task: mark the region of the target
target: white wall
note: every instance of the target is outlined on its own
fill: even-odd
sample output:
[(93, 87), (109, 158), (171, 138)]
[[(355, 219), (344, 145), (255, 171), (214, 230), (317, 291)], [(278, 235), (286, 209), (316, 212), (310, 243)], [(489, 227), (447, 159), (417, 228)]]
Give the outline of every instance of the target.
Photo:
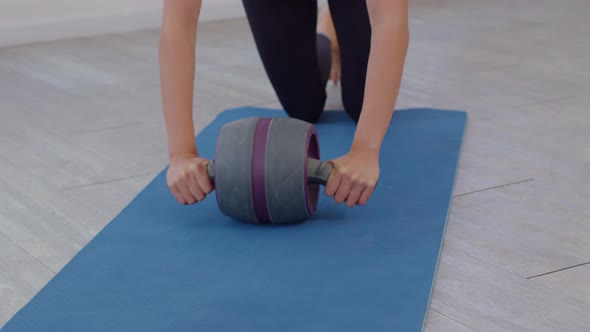
[[(159, 27), (161, 16), (162, 0), (0, 0), (0, 46), (10, 45), (40, 41), (101, 34), (122, 32)], [(201, 11), (201, 21), (207, 21), (219, 19), (244, 16), (241, 0), (203, 0), (203, 7)]]

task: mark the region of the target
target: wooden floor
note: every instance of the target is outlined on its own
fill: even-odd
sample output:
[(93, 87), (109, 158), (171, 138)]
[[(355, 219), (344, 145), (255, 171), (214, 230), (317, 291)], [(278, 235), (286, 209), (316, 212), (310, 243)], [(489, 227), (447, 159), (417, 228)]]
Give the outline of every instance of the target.
[[(468, 110), (469, 120), (455, 192), (425, 331), (590, 331), (590, 93), (590, 1), (498, 0), (411, 0), (411, 44), (397, 108), (427, 107)], [(158, 31), (143, 32), (45, 43), (0, 49), (0, 327), (14, 314), (142, 189), (167, 163), (166, 139), (160, 103), (157, 47)], [(277, 99), (265, 75), (245, 19), (204, 24), (199, 31), (195, 109), (197, 130), (202, 128), (222, 109), (246, 105), (278, 107)], [(338, 91), (330, 87), (329, 109), (340, 107)]]

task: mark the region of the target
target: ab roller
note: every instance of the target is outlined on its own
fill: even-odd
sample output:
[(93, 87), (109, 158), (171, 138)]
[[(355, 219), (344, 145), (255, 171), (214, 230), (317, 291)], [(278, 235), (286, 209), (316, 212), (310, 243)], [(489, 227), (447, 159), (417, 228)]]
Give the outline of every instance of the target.
[(319, 185), (325, 185), (333, 168), (331, 164), (320, 161), (319, 145), (317, 133), (313, 125), (297, 119), (284, 117), (270, 118), (252, 117), (234, 121), (226, 124), (220, 129), (216, 145), (215, 159), (208, 164), (207, 172), (215, 187), (217, 203), (222, 213), (232, 218), (249, 223), (260, 224), (282, 224), (303, 221), (315, 214), (319, 196)]

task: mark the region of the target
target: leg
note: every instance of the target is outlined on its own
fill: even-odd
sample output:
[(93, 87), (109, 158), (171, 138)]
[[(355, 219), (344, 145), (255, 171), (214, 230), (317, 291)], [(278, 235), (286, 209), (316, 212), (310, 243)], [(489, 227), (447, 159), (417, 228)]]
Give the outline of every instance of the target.
[(364, 97), (365, 82), (370, 49), (371, 33), (371, 29), (370, 22), (365, 0), (329, 0), (330, 11), (331, 11), (340, 51), (342, 100), (346, 112), (357, 122), (360, 116)]
[(327, 60), (323, 56), (319, 62), (317, 52), (325, 48), (326, 39), (319, 36), (316, 40), (317, 4), (315, 0), (243, 0), (250, 27), (257, 47), (266, 72), (281, 104), (288, 114), (292, 117), (311, 122), (317, 121), (323, 110), (326, 97), (325, 87), (329, 72), (329, 59), (327, 63), (328, 75), (324, 69)]

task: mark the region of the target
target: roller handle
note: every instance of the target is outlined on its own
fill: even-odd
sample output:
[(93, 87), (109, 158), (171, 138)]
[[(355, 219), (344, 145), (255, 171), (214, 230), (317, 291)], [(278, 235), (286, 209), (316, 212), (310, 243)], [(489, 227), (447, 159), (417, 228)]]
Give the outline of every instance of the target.
[(213, 184), (215, 183), (215, 171), (214, 160), (212, 160), (208, 162), (207, 167), (207, 172), (210, 179)]
[[(333, 165), (327, 162), (325, 162), (312, 158), (308, 158), (307, 167), (307, 176), (309, 184), (319, 184), (325, 186), (331, 173), (333, 169)], [(210, 161), (207, 166), (207, 172), (209, 177), (214, 184), (215, 181), (215, 172), (214, 161)]]
[(334, 167), (331, 163), (322, 161), (312, 158), (308, 158), (307, 169), (307, 176), (309, 184), (320, 184), (325, 186), (327, 183), (331, 173)]

